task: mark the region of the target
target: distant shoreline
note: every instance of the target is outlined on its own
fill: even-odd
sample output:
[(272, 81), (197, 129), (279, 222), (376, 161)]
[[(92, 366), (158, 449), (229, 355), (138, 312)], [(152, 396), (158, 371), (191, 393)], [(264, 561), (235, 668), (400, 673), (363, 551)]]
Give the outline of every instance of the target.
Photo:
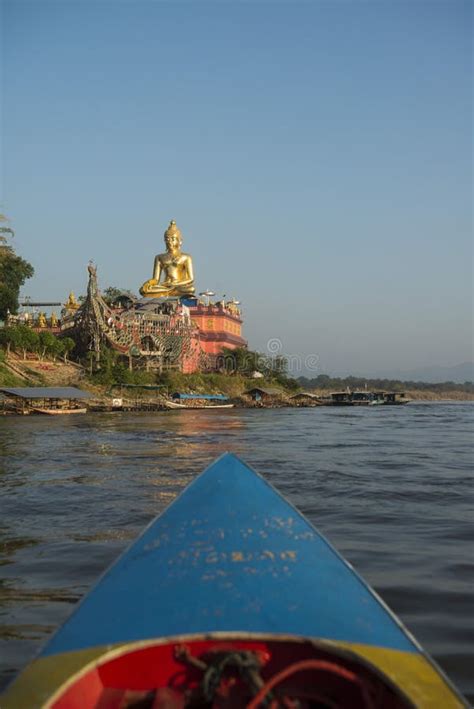
[[(462, 391), (455, 389), (443, 392), (439, 392), (431, 390), (407, 389), (404, 390), (406, 397), (414, 401), (474, 401), (474, 393)], [(334, 389), (315, 389), (314, 393), (322, 396), (326, 396), (334, 391)]]
[(436, 392), (416, 391), (408, 391), (407, 389), (406, 395), (414, 401), (474, 401), (474, 394), (471, 393), (455, 391), (442, 394)]

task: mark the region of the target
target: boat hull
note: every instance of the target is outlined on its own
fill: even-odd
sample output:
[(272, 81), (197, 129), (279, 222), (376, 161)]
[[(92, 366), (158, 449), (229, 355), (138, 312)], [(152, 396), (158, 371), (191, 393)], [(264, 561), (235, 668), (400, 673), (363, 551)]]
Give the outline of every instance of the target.
[(62, 409), (51, 409), (45, 408), (33, 407), (31, 412), (44, 415), (51, 415), (55, 416), (59, 415), (63, 415), (80, 414), (87, 413), (87, 408)]
[(199, 405), (193, 405), (181, 404), (176, 402), (166, 401), (165, 404), (167, 408), (172, 409), (188, 409), (192, 410), (201, 409), (225, 409), (234, 408), (234, 404), (221, 404)]
[[(307, 662), (298, 676), (303, 685), (333, 687), (336, 674), (341, 681), (331, 692), (360, 692), (360, 683), (374, 687), (391, 700), (374, 706), (463, 707), (463, 700), (390, 610), (309, 522), (265, 481), (233, 455), (226, 454), (193, 481), (173, 504), (155, 521), (101, 579), (35, 660), (10, 688), (2, 701), (2, 708), (48, 706), (57, 709), (95, 707), (98, 694), (86, 702), (84, 698), (111, 690), (124, 691), (178, 690), (172, 679), (181, 667), (185, 691), (200, 691), (209, 653), (250, 651), (270, 658), (260, 669), (260, 680), (265, 687), (286, 666)], [(184, 663), (177, 655), (184, 644), (196, 664)], [(367, 706), (352, 700), (342, 700), (342, 706)], [(357, 678), (349, 688), (348, 672)]]

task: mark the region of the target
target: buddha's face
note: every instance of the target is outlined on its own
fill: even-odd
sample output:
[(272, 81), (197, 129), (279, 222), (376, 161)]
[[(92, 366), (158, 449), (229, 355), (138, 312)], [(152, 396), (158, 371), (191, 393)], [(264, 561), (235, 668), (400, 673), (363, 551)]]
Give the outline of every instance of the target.
[(165, 243), (168, 251), (175, 251), (179, 250), (182, 242), (178, 234), (167, 234), (165, 237)]

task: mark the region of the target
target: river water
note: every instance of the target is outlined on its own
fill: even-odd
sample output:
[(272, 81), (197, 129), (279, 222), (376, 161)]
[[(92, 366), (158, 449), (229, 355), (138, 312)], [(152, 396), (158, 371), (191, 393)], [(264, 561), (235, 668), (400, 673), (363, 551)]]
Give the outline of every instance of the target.
[(473, 527), (474, 495), (472, 460), (473, 403), (413, 403), (403, 407), (337, 408), (257, 410), (175, 411), (147, 414), (92, 414), (73, 417), (2, 417), (0, 426), (0, 687), (25, 665), (102, 572), (156, 514), (162, 510), (198, 472), (222, 452), (232, 450), (266, 477), (322, 531), (395, 611), (469, 700), (474, 699)]

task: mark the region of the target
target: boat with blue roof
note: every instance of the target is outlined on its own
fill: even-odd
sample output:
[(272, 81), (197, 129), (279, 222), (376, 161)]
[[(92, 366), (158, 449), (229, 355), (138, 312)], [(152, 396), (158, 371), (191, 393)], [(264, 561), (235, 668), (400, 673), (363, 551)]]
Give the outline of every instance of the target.
[(182, 393), (176, 392), (172, 394), (171, 400), (165, 401), (165, 406), (170, 409), (226, 409), (234, 407), (234, 403), (229, 401), (229, 397), (223, 394), (211, 394), (189, 393)]

